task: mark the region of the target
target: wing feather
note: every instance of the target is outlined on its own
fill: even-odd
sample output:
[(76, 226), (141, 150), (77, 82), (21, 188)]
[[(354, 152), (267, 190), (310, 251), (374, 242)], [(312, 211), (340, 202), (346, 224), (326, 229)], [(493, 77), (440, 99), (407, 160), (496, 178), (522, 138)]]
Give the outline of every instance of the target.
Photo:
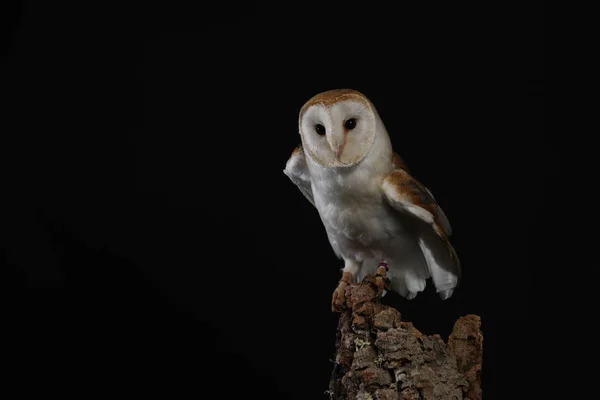
[(307, 167), (304, 152), (302, 147), (300, 144), (292, 153), (286, 164), (284, 171), (285, 175), (294, 183), (307, 199), (314, 206), (314, 201), (312, 189), (311, 177)]
[(407, 172), (408, 173), (410, 173), (408, 167), (404, 161), (400, 156), (400, 155), (395, 152), (393, 152), (392, 161), (394, 168), (403, 170)]
[[(452, 229), (448, 219), (443, 210), (438, 206), (437, 210), (438, 214), (439, 223), (441, 224), (445, 231), (449, 237), (452, 233)], [(393, 152), (392, 163), (395, 169), (399, 169), (403, 170), (407, 173), (410, 174), (408, 167), (404, 160), (395, 152)], [(429, 189), (424, 186), (422, 186), (429, 194), (434, 200), (435, 200), (433, 195)]]
[(391, 206), (397, 210), (416, 217), (419, 239), (419, 245), (427, 262), (430, 273), (437, 290), (442, 298), (447, 298), (451, 296), (453, 289), (457, 286), (461, 271), (461, 266), (457, 255), (448, 238), (451, 232), (449, 221), (429, 190), (404, 169), (397, 168), (383, 181), (382, 188), (384, 197)]
[(387, 201), (395, 208), (402, 211), (407, 211), (427, 223), (438, 225), (445, 235), (449, 236), (451, 232), (451, 226), (445, 214), (441, 208), (437, 203), (431, 192), (421, 183), (406, 171), (401, 169), (396, 169), (386, 177), (383, 183), (382, 187), (384, 195)]

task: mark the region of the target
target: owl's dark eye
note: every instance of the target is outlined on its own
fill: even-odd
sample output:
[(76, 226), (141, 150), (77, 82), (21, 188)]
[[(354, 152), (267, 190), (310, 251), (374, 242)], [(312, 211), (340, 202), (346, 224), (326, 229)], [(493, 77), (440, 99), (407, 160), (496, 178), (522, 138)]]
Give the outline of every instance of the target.
[(356, 126), (356, 120), (355, 118), (351, 118), (351, 119), (346, 120), (344, 125), (346, 129), (351, 130), (355, 128)]
[(315, 129), (318, 135), (323, 135), (327, 132), (326, 131), (324, 126), (320, 124), (316, 124)]

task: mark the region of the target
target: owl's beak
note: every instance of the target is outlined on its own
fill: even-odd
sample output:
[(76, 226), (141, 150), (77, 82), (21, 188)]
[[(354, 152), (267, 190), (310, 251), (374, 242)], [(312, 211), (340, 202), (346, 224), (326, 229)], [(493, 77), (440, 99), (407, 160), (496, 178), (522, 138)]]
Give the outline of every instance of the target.
[(332, 150), (336, 156), (339, 161), (340, 159), (346, 143), (346, 135), (344, 131), (340, 132), (332, 131), (330, 135), (327, 138), (330, 146)]

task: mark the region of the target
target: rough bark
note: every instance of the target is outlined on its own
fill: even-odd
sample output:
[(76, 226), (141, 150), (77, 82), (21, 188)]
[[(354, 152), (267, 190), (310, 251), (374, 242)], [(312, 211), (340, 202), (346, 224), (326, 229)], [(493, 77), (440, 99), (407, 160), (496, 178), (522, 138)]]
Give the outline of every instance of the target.
[(421, 333), (409, 322), (401, 321), (399, 310), (380, 303), (374, 277), (368, 275), (362, 282), (347, 286), (345, 307), (340, 316), (336, 344), (336, 355), (328, 392), (332, 400), (389, 400), (393, 399), (412, 400), (482, 400), (481, 375), (483, 344), (480, 318), (475, 315), (467, 315), (457, 320), (446, 344), (438, 334), (428, 336)]

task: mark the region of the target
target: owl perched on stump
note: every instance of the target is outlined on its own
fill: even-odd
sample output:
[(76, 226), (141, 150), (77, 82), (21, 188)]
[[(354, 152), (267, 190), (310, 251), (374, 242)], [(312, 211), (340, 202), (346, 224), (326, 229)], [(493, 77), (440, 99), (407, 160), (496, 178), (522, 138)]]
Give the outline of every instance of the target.
[(461, 271), (459, 259), (449, 240), (451, 229), (449, 221), (430, 191), (411, 175), (401, 157), (393, 150), (389, 135), (373, 103), (363, 94), (355, 90), (343, 89), (319, 93), (304, 104), (299, 113), (299, 131), (302, 145), (295, 149), (286, 164), (284, 172), (316, 209), (321, 219), (333, 250), (344, 262), (341, 279), (333, 294), (332, 307), (334, 311), (340, 310), (345, 302), (345, 289), (348, 284), (361, 280), (366, 274), (375, 274), (379, 279), (382, 294), (388, 288), (411, 300), (426, 287), (426, 279), (431, 278), (439, 297), (444, 300), (450, 298), (458, 283)]

